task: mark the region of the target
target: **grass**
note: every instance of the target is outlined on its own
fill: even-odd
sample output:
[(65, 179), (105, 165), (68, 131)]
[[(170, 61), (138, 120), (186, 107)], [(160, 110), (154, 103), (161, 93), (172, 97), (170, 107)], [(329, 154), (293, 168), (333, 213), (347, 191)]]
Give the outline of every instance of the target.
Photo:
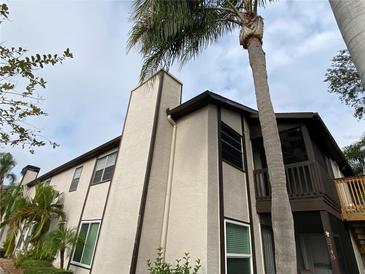
[(73, 272), (68, 270), (60, 269), (53, 266), (52, 267), (52, 263), (48, 261), (25, 259), (19, 265), (23, 270), (25, 274), (72, 274)]

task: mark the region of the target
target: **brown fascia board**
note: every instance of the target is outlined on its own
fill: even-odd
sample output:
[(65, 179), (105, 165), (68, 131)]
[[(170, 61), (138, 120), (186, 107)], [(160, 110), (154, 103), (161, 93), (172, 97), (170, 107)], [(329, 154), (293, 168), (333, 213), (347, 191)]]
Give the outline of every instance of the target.
[(172, 118), (176, 120), (197, 110), (209, 104), (213, 104), (224, 107), (224, 108), (239, 112), (243, 112), (251, 114), (257, 113), (257, 111), (253, 109), (233, 101), (208, 90), (199, 95), (172, 109), (168, 109), (167, 112), (168, 115), (171, 115)]
[(355, 175), (345, 156), (332, 135), (323, 121), (318, 113), (315, 113), (314, 120), (315, 124), (317, 124), (318, 130), (319, 128), (322, 132), (324, 136), (324, 138), (328, 138), (329, 141), (331, 145), (329, 146), (329, 150), (331, 150), (332, 154), (336, 156), (336, 160), (339, 162), (341, 171), (343, 172), (345, 176), (351, 176)]
[[(275, 113), (278, 120), (292, 119), (297, 120), (304, 120), (307, 125), (311, 125), (316, 129), (315, 133), (324, 140), (328, 140), (327, 143), (326, 149), (339, 164), (342, 172), (347, 176), (353, 176), (353, 171), (342, 151), (339, 147), (337, 143), (325, 124), (318, 113), (312, 112), (294, 112), (292, 113)], [(258, 119), (258, 114), (253, 114), (249, 116), (252, 119)]]
[(27, 184), (28, 187), (34, 186), (37, 182), (43, 181), (64, 171), (80, 164), (101, 154), (119, 146), (121, 138), (121, 136), (119, 136), (115, 138), (89, 151), (77, 157), (72, 160), (67, 162), (60, 166), (46, 173), (32, 181), (28, 183)]
[(36, 172), (37, 174), (40, 170), (40, 168), (32, 165), (28, 165), (24, 167), (21, 172), (21, 175), (23, 175), (27, 172), (26, 171), (30, 170)]

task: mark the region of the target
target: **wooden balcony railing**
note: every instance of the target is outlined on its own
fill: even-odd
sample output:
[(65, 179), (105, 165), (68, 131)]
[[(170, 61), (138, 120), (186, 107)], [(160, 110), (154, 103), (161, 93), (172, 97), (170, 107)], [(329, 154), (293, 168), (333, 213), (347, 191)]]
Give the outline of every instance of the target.
[(365, 176), (355, 176), (351, 177), (335, 179), (336, 188), (340, 201), (342, 218), (349, 221), (365, 221)]
[[(324, 194), (331, 198), (335, 202), (338, 200), (335, 188), (332, 183), (332, 181), (327, 171), (316, 162), (306, 161), (285, 165), (285, 169), (288, 193), (290, 198), (298, 198), (309, 197)], [(271, 189), (267, 169), (258, 169), (254, 170), (254, 174), (256, 190), (256, 196), (257, 200), (266, 200), (271, 198)]]

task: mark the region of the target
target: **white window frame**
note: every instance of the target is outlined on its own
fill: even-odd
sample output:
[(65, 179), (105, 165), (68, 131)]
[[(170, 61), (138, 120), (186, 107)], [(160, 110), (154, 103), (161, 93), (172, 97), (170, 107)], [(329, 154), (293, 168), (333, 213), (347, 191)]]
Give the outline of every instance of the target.
[[(250, 229), (250, 225), (245, 223), (231, 220), (225, 219), (224, 222), (224, 234), (225, 254), (225, 274), (227, 274), (227, 270), (228, 258), (242, 258), (246, 259), (249, 258), (250, 264), (250, 273), (253, 274), (253, 267), (252, 250), (251, 233)], [(228, 223), (248, 228), (248, 235), (250, 242), (250, 254), (243, 254), (229, 253), (228, 255), (227, 248), (227, 236), (226, 232), (227, 228), (227, 223)]]
[[(107, 154), (97, 158), (95, 163), (95, 167), (93, 172), (91, 181), (91, 185), (95, 185), (106, 182), (111, 181), (114, 175), (115, 169), (116, 164), (118, 155), (118, 151), (114, 151)], [(114, 166), (114, 168), (112, 176), (110, 180), (103, 180), (104, 172), (105, 174), (105, 169), (110, 166)], [(101, 181), (97, 182), (93, 182), (95, 177), (96, 172), (100, 170), (103, 170), (101, 177)], [(115, 154), (116, 156), (115, 160), (114, 165), (106, 166), (108, 160), (111, 155), (112, 155)], [(97, 170), (96, 168), (99, 160), (105, 159), (105, 164), (103, 168)]]
[[(99, 226), (98, 231), (96, 235), (95, 243), (92, 254), (91, 259), (91, 264), (89, 265), (84, 264), (80, 262), (77, 262), (73, 260), (74, 254), (76, 250), (76, 245), (72, 253), (71, 262), (72, 265), (74, 265), (90, 269), (94, 258), (96, 247), (100, 231), (101, 224), (101, 220), (83, 220), (85, 221), (81, 221), (78, 231), (77, 238), (78, 239), (82, 224), (88, 223), (89, 225), (89, 227), (85, 238), (85, 242), (87, 240), (90, 230), (90, 224), (95, 223), (99, 223)], [(82, 261), (83, 256), (85, 248), (84, 248), (86, 243), (84, 243), (83, 249), (81, 255), (80, 261)]]
[[(73, 192), (77, 191), (78, 185), (79, 184), (83, 169), (83, 165), (76, 167), (74, 171), (73, 177), (72, 178), (71, 183), (69, 187), (69, 192)], [(79, 169), (81, 169), (80, 176), (76, 179), (78, 179), (77, 186), (75, 190), (70, 191), (71, 187), (73, 183), (76, 178), (75, 179), (76, 171)]]

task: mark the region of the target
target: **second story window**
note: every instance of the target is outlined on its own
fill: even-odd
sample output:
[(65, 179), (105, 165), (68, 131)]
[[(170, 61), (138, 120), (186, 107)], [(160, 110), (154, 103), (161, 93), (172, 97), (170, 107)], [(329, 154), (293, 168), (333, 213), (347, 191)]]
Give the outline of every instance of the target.
[(222, 122), (221, 130), (221, 134), (222, 156), (222, 160), (223, 160), (236, 167), (241, 169), (243, 168), (242, 151), (241, 135), (227, 125), (223, 123)]
[(69, 190), (69, 192), (76, 191), (78, 186), (79, 181), (81, 176), (82, 171), (82, 167), (78, 167), (77, 169), (76, 167), (73, 177)]
[(108, 155), (104, 157), (98, 159), (96, 165), (91, 184), (96, 184), (111, 180), (114, 171), (117, 153), (118, 152), (114, 152), (114, 153)]

